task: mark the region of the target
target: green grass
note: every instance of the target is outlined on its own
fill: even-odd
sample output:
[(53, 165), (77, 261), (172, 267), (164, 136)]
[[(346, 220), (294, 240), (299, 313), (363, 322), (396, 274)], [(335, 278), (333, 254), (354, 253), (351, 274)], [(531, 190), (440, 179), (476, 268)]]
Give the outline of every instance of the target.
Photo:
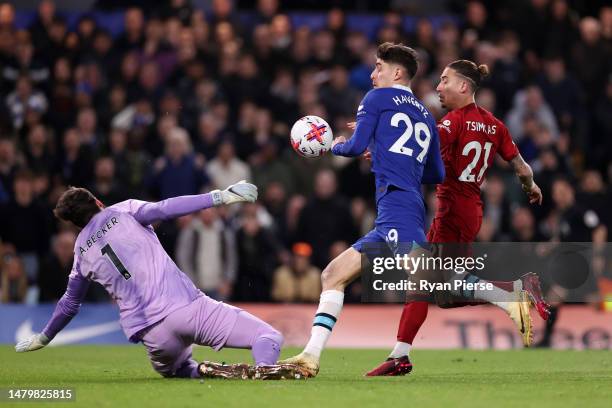
[[(435, 406), (460, 407), (492, 407), (511, 406), (534, 407), (609, 407), (611, 403), (612, 377), (612, 354), (608, 351), (471, 351), (459, 350), (439, 351), (417, 350), (413, 352), (415, 368), (410, 376), (396, 378), (365, 378), (361, 375), (380, 361), (386, 354), (381, 350), (327, 350), (323, 356), (323, 365), (318, 378), (308, 380), (267, 382), (252, 381), (163, 379), (151, 369), (144, 348), (139, 346), (73, 346), (50, 348), (23, 354), (16, 354), (11, 346), (0, 346), (0, 388), (17, 387), (70, 387), (76, 390), (76, 402), (46, 403), (45, 406), (130, 407), (196, 407), (214, 408), (255, 406), (270, 407), (326, 407), (401, 406), (419, 408)], [(194, 353), (195, 358), (229, 362), (250, 361), (250, 352), (242, 350), (227, 350), (217, 353), (209, 349), (198, 347)], [(290, 355), (298, 350), (286, 349), (282, 356)], [(30, 403), (11, 404), (20, 407), (34, 405)], [(0, 402), (0, 408), (11, 406), (8, 402)]]

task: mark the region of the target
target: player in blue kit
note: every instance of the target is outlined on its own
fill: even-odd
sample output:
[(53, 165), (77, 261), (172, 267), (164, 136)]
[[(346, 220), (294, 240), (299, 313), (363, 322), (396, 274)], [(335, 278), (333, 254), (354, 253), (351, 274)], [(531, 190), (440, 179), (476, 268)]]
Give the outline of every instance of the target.
[(413, 49), (400, 44), (384, 43), (378, 47), (376, 65), (371, 75), (374, 89), (367, 93), (358, 108), (354, 135), (347, 141), (342, 135), (334, 140), (332, 151), (335, 155), (354, 157), (363, 154), (367, 149), (371, 154), (372, 170), (375, 175), (377, 214), (375, 228), (337, 257), (322, 272), (322, 291), (318, 308), (314, 320), (310, 339), (303, 352), (282, 362), (301, 365), (312, 377), (318, 373), (320, 356), (343, 306), (344, 288), (358, 276), (361, 268), (361, 253), (369, 243), (387, 243), (395, 254), (409, 254), (420, 243), (426, 242), (425, 229), (425, 211), (421, 185), (441, 183), (444, 178), (444, 169), (439, 146), (439, 138), (435, 119), (412, 93), (410, 83), (418, 70), (417, 54)]

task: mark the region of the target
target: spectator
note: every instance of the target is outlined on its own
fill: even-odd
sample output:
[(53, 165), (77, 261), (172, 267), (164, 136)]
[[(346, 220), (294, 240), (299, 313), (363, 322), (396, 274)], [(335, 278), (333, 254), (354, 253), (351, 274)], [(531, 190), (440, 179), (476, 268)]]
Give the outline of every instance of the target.
[(570, 56), (571, 47), (566, 46), (575, 42), (577, 35), (577, 17), (574, 11), (570, 9), (567, 0), (553, 0), (550, 9), (550, 13), (549, 26), (546, 35), (546, 51), (548, 54), (559, 55), (563, 56), (564, 61), (568, 61)]
[(144, 18), (142, 10), (139, 8), (134, 7), (126, 9), (124, 16), (124, 33), (114, 42), (114, 46), (121, 55), (128, 51), (141, 48), (144, 43)]
[(355, 229), (348, 204), (337, 194), (337, 184), (335, 174), (330, 170), (322, 170), (316, 174), (314, 196), (303, 209), (300, 215), (296, 239), (310, 244), (313, 249), (312, 263), (321, 269), (326, 266), (328, 260), (327, 256), (330, 248), (335, 242), (340, 241), (347, 243), (353, 243), (357, 238)]
[(182, 271), (192, 278), (197, 286), (213, 298), (220, 300), (229, 300), (232, 294), (232, 286), (236, 277), (236, 268), (237, 264), (235, 235), (231, 229), (225, 227), (215, 207), (201, 211), (190, 220), (187, 225), (180, 231), (177, 241), (176, 255), (178, 264)]
[(612, 50), (609, 42), (611, 38), (606, 39), (602, 38), (602, 30), (601, 23), (596, 19), (592, 17), (584, 17), (580, 22), (579, 26), (580, 32), (580, 40), (575, 43), (572, 48), (572, 52), (571, 65), (578, 79), (583, 85), (587, 92), (586, 102), (591, 106), (596, 100), (597, 96), (604, 85), (606, 80), (606, 75), (610, 75)]
[(54, 0), (42, 0), (38, 5), (36, 19), (29, 28), (31, 35), (33, 44), (34, 44), (39, 48), (43, 50), (50, 45), (51, 41), (49, 32), (50, 33), (53, 22), (56, 15), (56, 10)]
[(271, 111), (275, 112), (276, 116), (281, 120), (287, 124), (292, 124), (293, 119), (297, 117), (297, 89), (293, 75), (291, 71), (285, 68), (281, 68), (276, 71), (274, 79), (270, 86), (271, 102), (270, 100)]
[(115, 163), (111, 157), (107, 156), (103, 156), (96, 160), (94, 174), (95, 179), (89, 190), (103, 203), (108, 206), (109, 206), (128, 199), (128, 196), (122, 184), (122, 180), (115, 176)]
[[(40, 258), (48, 249), (50, 236), (50, 210), (40, 203), (35, 201), (32, 180), (32, 175), (29, 171), (23, 170), (16, 174), (14, 181), (14, 198), (6, 204), (0, 208), (0, 217), (3, 221), (0, 225), (0, 235), (3, 241), (12, 245), (23, 263), (25, 272), (29, 282), (35, 282)], [(22, 233), (27, 230), (27, 234)]]
[(149, 183), (149, 188), (153, 190), (155, 196), (164, 199), (181, 195), (189, 195), (199, 193), (208, 183), (208, 178), (204, 170), (202, 160), (197, 157), (193, 154), (190, 140), (187, 132), (183, 129), (178, 127), (169, 131), (166, 142), (165, 155), (157, 159), (154, 165), (153, 173), (150, 178)]
[(300, 242), (293, 245), (293, 257), (290, 265), (281, 265), (274, 273), (274, 277), (272, 291), (272, 299), (281, 302), (316, 302), (320, 296), (321, 290), (321, 270), (311, 265), (310, 260), (312, 253), (312, 248), (309, 244)]
[(49, 113), (48, 117), (50, 123), (60, 134), (73, 122), (75, 106), (74, 95), (73, 70), (67, 57), (60, 57), (55, 62), (53, 72), (53, 80), (50, 87), (49, 96)]
[(64, 133), (63, 144), (63, 149), (64, 155), (60, 162), (61, 174), (65, 183), (69, 185), (78, 186), (84, 186), (89, 184), (93, 177), (93, 151), (91, 146), (82, 144), (77, 129), (71, 128)]
[(57, 302), (65, 292), (69, 274), (72, 269), (73, 253), (76, 234), (68, 229), (59, 233), (52, 238), (51, 253), (42, 260), (37, 282), (39, 289), (39, 302)]
[(295, 192), (295, 181), (293, 172), (290, 166), (278, 157), (278, 146), (274, 141), (270, 141), (265, 144), (254, 158), (252, 167), (253, 171), (253, 179), (257, 185), (264, 189), (272, 182), (280, 182), (284, 190), (290, 193)]
[(575, 130), (576, 121), (580, 119), (580, 107), (582, 104), (582, 91), (576, 81), (571, 77), (567, 75), (564, 60), (558, 56), (553, 56), (547, 58), (544, 62), (544, 74), (538, 78), (538, 84), (546, 101), (553, 111), (562, 129), (569, 130)]
[(287, 199), (286, 192), (280, 182), (271, 182), (266, 187), (264, 191), (260, 195), (260, 200), (264, 205), (267, 211), (271, 216), (273, 220), (273, 228), (276, 236), (277, 236), (284, 242), (289, 242), (289, 237), (287, 227), (287, 221), (286, 217), (287, 209)]
[(13, 179), (19, 166), (19, 161), (14, 140), (6, 137), (0, 137), (0, 184), (6, 195), (3, 199), (5, 201), (12, 197), (13, 193)]
[(555, 139), (559, 136), (557, 121), (553, 112), (544, 100), (540, 88), (534, 85), (531, 85), (521, 91), (517, 92), (514, 98), (513, 108), (508, 112), (505, 122), (515, 142), (520, 142), (524, 135), (523, 120), (527, 114), (533, 115), (539, 122), (549, 130)]
[(97, 116), (95, 110), (91, 108), (84, 108), (78, 111), (75, 127), (82, 145), (90, 146), (96, 151), (101, 142), (99, 134), (97, 130)]
[(9, 94), (5, 99), (5, 103), (10, 113), (13, 127), (18, 130), (22, 128), (26, 122), (28, 115), (32, 113), (39, 115), (43, 115), (47, 109), (47, 100), (43, 93), (33, 89), (32, 82), (28, 76), (20, 76), (16, 82), (15, 91)]
[(24, 150), (24, 154), (28, 167), (35, 172), (41, 172), (49, 174), (55, 170), (56, 160), (53, 152), (55, 147), (49, 131), (41, 124), (40, 124), (33, 127), (28, 133), (27, 140), (27, 144)]
[(606, 189), (601, 173), (594, 169), (587, 169), (583, 174), (580, 181), (580, 187), (578, 191), (576, 201), (588, 208), (592, 209), (598, 216), (603, 224), (609, 229), (612, 225), (612, 219), (608, 210), (612, 204), (610, 200), (611, 198)]
[(33, 86), (42, 90), (47, 86), (50, 74), (48, 65), (34, 54), (35, 50), (27, 35), (21, 36), (17, 32), (17, 44), (14, 44), (14, 53), (13, 57), (7, 60), (2, 71), (3, 80), (14, 83), (22, 76), (28, 77), (31, 81)]
[(487, 177), (483, 200), (484, 204), (483, 219), (487, 220), (492, 228), (494, 237), (499, 239), (509, 232), (510, 214), (510, 205), (505, 195), (506, 191), (505, 184), (499, 175), (489, 173)]
[(517, 242), (537, 242), (544, 241), (545, 237), (538, 231), (533, 214), (528, 207), (518, 207), (513, 211), (512, 216), (510, 241)]
[(464, 30), (471, 30), (475, 32), (480, 40), (490, 40), (494, 32), (488, 18), (488, 13), (482, 2), (478, 1), (469, 1), (466, 6), (465, 17), (466, 22)]
[(247, 164), (235, 157), (234, 146), (232, 142), (226, 141), (221, 143), (218, 149), (216, 158), (209, 163), (206, 170), (211, 179), (214, 188), (225, 189), (230, 185), (242, 180), (250, 181), (251, 177), (250, 170)]
[(203, 155), (208, 160), (212, 160), (217, 153), (220, 144), (221, 130), (222, 125), (218, 118), (211, 112), (205, 112), (200, 115), (198, 122), (196, 139), (195, 142), (195, 149), (198, 153)]
[(22, 303), (25, 301), (28, 289), (28, 281), (24, 269), (23, 264), (18, 255), (9, 247), (5, 244), (5, 249), (1, 252), (2, 256), (0, 267), (0, 303)]
[(234, 301), (269, 301), (273, 274), (278, 261), (277, 257), (280, 251), (279, 244), (269, 229), (263, 226), (257, 215), (258, 209), (257, 204), (246, 204), (243, 209), (241, 217), (241, 226), (236, 235), (236, 242), (238, 266), (233, 298)]
[(507, 31), (502, 33), (497, 44), (499, 51), (499, 57), (494, 63), (491, 76), (489, 82), (495, 96), (499, 110), (504, 113), (511, 108), (513, 98), (515, 93), (520, 87), (524, 79), (523, 67), (519, 59), (520, 43), (517, 35), (511, 31)]
[(334, 65), (330, 71), (330, 82), (320, 90), (320, 100), (325, 106), (331, 120), (338, 116), (350, 116), (354, 114), (359, 103), (360, 94), (349, 85), (348, 73), (345, 67), (341, 65)]
[(374, 46), (370, 46), (361, 52), (360, 57), (360, 63), (352, 68), (349, 75), (349, 80), (352, 87), (364, 93), (368, 91), (372, 88), (372, 82), (370, 75), (374, 68), (376, 60), (376, 50)]

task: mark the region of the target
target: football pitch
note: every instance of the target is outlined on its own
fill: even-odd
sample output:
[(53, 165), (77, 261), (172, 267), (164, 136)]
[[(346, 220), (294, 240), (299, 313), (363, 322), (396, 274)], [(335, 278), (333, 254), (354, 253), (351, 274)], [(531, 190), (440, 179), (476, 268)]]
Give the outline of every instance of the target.
[[(513, 351), (415, 350), (412, 354), (415, 366), (413, 373), (405, 377), (366, 378), (361, 375), (387, 355), (382, 350), (331, 349), (324, 352), (321, 371), (318, 378), (298, 381), (204, 380), (163, 379), (151, 369), (143, 346), (68, 346), (54, 347), (18, 355), (9, 344), (0, 347), (0, 388), (73, 388), (77, 401), (39, 403), (44, 406), (65, 407), (85, 406), (90, 407), (287, 407), (376, 407), (397, 406), (420, 407), (442, 406), (453, 407), (497, 407), (504, 406), (539, 407), (609, 407), (612, 387), (612, 354), (608, 351), (576, 351), (520, 350)], [(198, 346), (194, 351), (195, 359), (233, 362), (250, 361), (250, 353), (245, 350), (225, 350), (219, 353)], [(32, 403), (11, 403), (0, 400), (0, 408), (11, 406), (32, 406)], [(290, 348), (283, 351), (282, 357), (291, 355), (299, 350)]]

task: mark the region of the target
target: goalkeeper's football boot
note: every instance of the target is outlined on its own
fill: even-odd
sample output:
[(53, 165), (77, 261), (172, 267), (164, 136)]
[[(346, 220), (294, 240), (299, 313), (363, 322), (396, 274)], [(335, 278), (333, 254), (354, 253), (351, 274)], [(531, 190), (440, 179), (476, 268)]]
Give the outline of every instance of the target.
[(302, 368), (307, 373), (309, 377), (314, 377), (318, 374), (319, 370), (319, 359), (311, 354), (303, 352), (295, 356), (279, 361), (279, 364), (291, 364), (296, 365)]
[(264, 380), (302, 379), (304, 379), (309, 375), (306, 371), (299, 366), (290, 364), (279, 364), (273, 365), (253, 366), (245, 364), (227, 364), (205, 361), (199, 365), (198, 369), (203, 378), (243, 379)]
[(412, 370), (412, 364), (408, 356), (401, 356), (403, 357), (395, 358), (390, 357), (377, 367), (365, 374), (365, 376), (403, 376), (409, 374)]
[(542, 319), (546, 321), (550, 316), (550, 306), (545, 300), (543, 296), (538, 275), (532, 272), (528, 272), (520, 278), (522, 285), (522, 289), (527, 292), (531, 303), (535, 308), (538, 313)]
[(273, 365), (254, 366), (252, 378), (255, 379), (268, 380), (305, 379), (310, 375), (307, 371), (298, 365), (290, 364), (277, 364)]
[(229, 364), (205, 361), (198, 365), (198, 370), (203, 378), (213, 378), (236, 379), (249, 379), (249, 364)]
[(529, 347), (532, 342), (532, 324), (531, 317), (529, 313), (530, 307), (530, 303), (529, 296), (525, 290), (516, 292), (516, 298), (507, 304), (509, 309), (507, 312), (517, 327), (521, 335), (524, 347)]

